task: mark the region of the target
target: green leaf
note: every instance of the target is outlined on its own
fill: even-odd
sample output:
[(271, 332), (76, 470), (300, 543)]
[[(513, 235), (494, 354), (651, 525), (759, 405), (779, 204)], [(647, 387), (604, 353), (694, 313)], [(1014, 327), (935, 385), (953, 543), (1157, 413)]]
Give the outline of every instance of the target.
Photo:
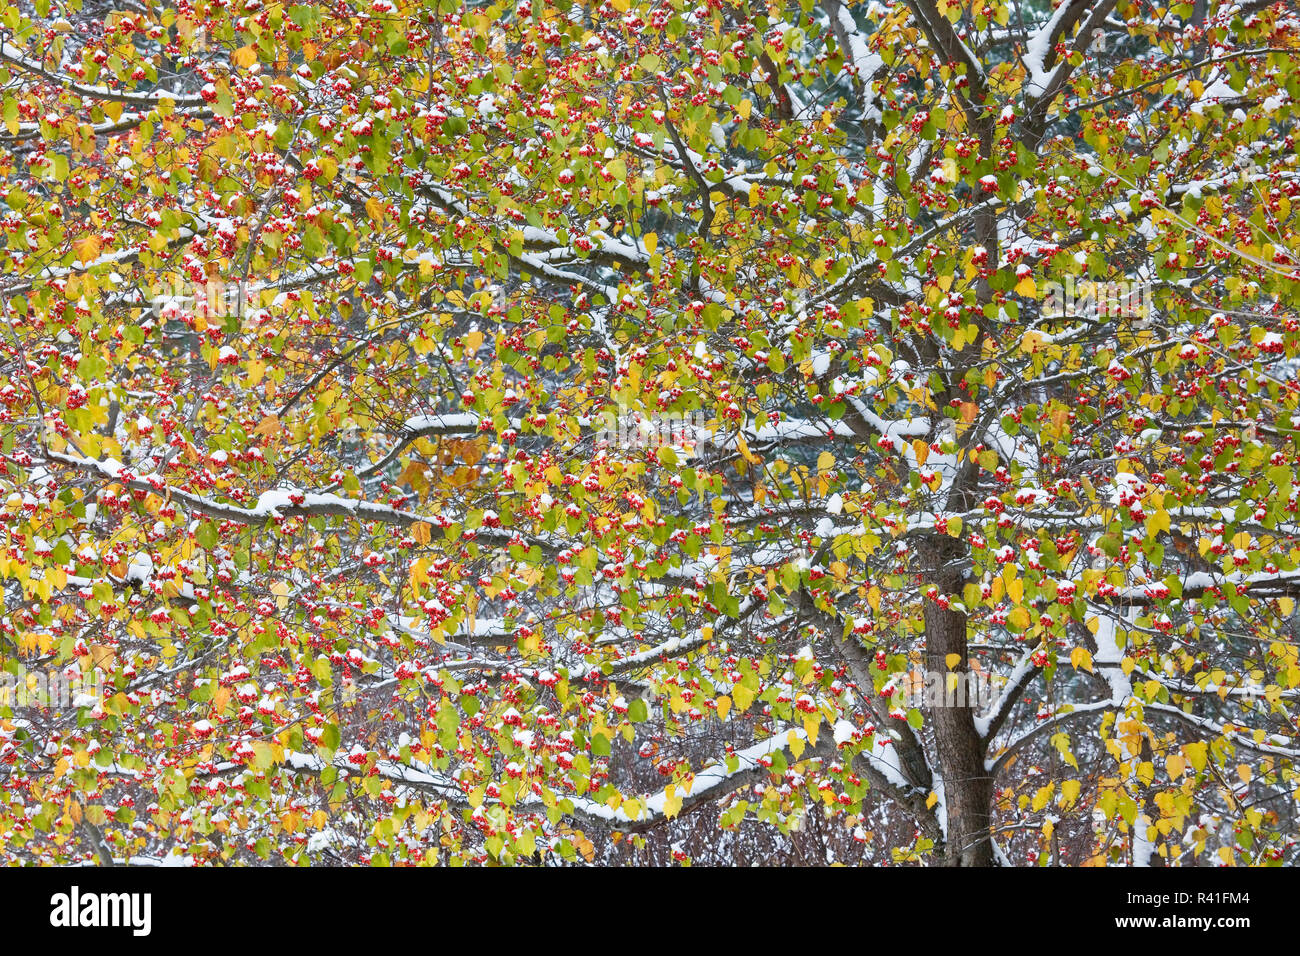
[(196, 540), (199, 545), (206, 550), (210, 550), (214, 548), (219, 540), (219, 534), (216, 525), (209, 521), (203, 521), (198, 526), (195, 531)]

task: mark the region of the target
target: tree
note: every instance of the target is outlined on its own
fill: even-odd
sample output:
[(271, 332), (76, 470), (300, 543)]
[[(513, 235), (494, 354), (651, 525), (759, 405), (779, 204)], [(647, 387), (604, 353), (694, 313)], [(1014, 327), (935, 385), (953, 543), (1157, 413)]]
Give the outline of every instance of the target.
[(652, 0), (291, 4), (244, 0), (97, 5), (44, 1), (5, 8), (3, 18), (3, 318), (0, 455), (3, 705), (0, 709), (0, 833), (6, 857), (27, 860), (439, 863), (596, 861), (1247, 864), (1294, 862), (1297, 819), (1297, 329), (1294, 233), (1297, 18), (1287, 4), (820, 2), (750, 5)]

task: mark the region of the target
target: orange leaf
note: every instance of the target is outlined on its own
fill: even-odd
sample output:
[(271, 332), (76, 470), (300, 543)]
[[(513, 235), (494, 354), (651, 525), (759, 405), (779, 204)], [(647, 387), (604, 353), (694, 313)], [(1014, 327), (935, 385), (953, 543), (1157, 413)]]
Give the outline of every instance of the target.
[(281, 430), (280, 423), (277, 414), (267, 414), (254, 429), (254, 434), (267, 437), (273, 437), (279, 434)]
[(73, 242), (73, 250), (78, 261), (84, 264), (90, 263), (98, 257), (102, 244), (101, 239), (93, 234)]

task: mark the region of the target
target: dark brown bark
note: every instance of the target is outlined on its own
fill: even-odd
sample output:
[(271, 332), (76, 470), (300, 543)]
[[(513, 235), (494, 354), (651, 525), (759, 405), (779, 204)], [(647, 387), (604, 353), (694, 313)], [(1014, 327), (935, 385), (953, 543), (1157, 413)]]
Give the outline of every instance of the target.
[[(993, 781), (984, 764), (984, 746), (976, 729), (971, 706), (946, 706), (932, 708), (927, 716), (933, 729), (935, 746), (941, 767), (947, 813), (946, 863), (957, 866), (992, 866), (994, 861), (989, 831)], [(961, 681), (965, 681), (968, 668), (965, 615), (929, 601), (925, 610), (927, 666), (934, 671), (947, 672), (947, 655), (958, 654), (961, 660), (953, 670)]]
[[(990, 831), (993, 778), (985, 766), (985, 746), (975, 726), (973, 700), (958, 698), (959, 706), (935, 706), (925, 715), (932, 732), (944, 790), (947, 828), (944, 862), (953, 866), (993, 866), (994, 860)], [(932, 672), (955, 673), (959, 681), (966, 682), (969, 666), (966, 614), (927, 600), (924, 609), (927, 668)], [(960, 548), (954, 539), (931, 542), (924, 555), (931, 570), (926, 576), (945, 596), (961, 592)], [(947, 666), (950, 655), (958, 656), (954, 667)]]

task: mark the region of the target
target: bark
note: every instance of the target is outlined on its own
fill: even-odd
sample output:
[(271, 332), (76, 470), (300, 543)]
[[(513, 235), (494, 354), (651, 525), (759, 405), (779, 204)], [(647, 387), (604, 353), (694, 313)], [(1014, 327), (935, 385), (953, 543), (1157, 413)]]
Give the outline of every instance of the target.
[[(985, 748), (974, 722), (974, 712), (969, 699), (960, 698), (965, 705), (932, 707), (925, 716), (932, 732), (942, 780), (947, 814), (947, 829), (944, 861), (950, 866), (993, 866), (994, 859), (990, 830), (993, 778), (985, 766)], [(927, 599), (924, 610), (927, 668), (941, 673), (955, 672), (959, 681), (966, 681), (969, 668), (966, 615)], [(927, 577), (944, 594), (959, 593), (962, 574), (953, 564), (956, 550), (952, 542), (936, 542), (929, 548), (931, 569)], [(947, 658), (955, 654), (959, 659), (954, 668), (948, 668)]]
[[(995, 862), (990, 828), (994, 778), (985, 765), (986, 744), (974, 725), (976, 701), (961, 695), (949, 706), (932, 707), (927, 714), (944, 789), (947, 829), (943, 861), (951, 866), (992, 866)], [(932, 673), (955, 674), (959, 686), (970, 687), (967, 615), (928, 599), (924, 603), (926, 666)], [(959, 600), (970, 563), (968, 551), (958, 540), (937, 534), (918, 549), (927, 582), (953, 601)], [(966, 459), (949, 490), (946, 508), (964, 511), (974, 506), (979, 478), (971, 445), (984, 430), (979, 426), (966, 431)], [(976, 339), (959, 353), (956, 367), (946, 383), (942, 406), (960, 395), (956, 385), (982, 353), (989, 328), (980, 320)], [(992, 210), (978, 212), (974, 222), (977, 241), (985, 247), (994, 266), (999, 260), (997, 217)], [(980, 141), (981, 156), (992, 156), (995, 128), (987, 116), (976, 114), (973, 125)], [(984, 277), (976, 285), (977, 300), (982, 308), (992, 300), (992, 289)], [(972, 88), (980, 103), (986, 96), (980, 88)], [(957, 658), (953, 668), (947, 662), (953, 654)], [(940, 421), (933, 419), (931, 424), (936, 430)]]

